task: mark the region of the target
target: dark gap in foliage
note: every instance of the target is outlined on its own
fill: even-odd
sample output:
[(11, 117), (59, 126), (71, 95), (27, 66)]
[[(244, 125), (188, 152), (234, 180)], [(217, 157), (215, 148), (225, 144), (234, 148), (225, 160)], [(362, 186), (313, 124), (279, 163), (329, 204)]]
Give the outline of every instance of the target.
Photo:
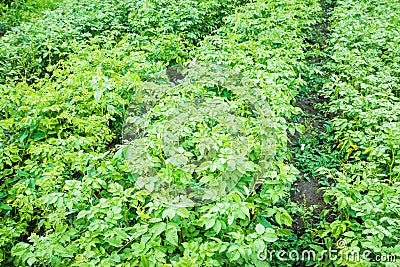
[(315, 171), (320, 167), (326, 167), (340, 169), (342, 162), (342, 154), (334, 150), (338, 143), (334, 140), (334, 134), (331, 119), (336, 115), (326, 111), (326, 104), (330, 101), (323, 96), (319, 95), (318, 91), (324, 84), (328, 78), (324, 65), (328, 59), (325, 53), (329, 36), (329, 22), (330, 13), (333, 9), (335, 5), (335, 1), (326, 1), (322, 0), (321, 5), (323, 10), (319, 21), (313, 26), (305, 40), (307, 44), (306, 51), (306, 61), (311, 71), (304, 71), (304, 78), (307, 83), (298, 93), (294, 105), (301, 108), (305, 114), (296, 115), (294, 122), (303, 124), (306, 128), (304, 133), (295, 132), (293, 135), (289, 133), (290, 145), (289, 147), (293, 154), (292, 163), (300, 172), (298, 179), (292, 190), (291, 197), (291, 201), (304, 206), (307, 210), (314, 206), (311, 213), (312, 217), (302, 217), (305, 215), (295, 215), (293, 229), (297, 236), (301, 239), (308, 240), (300, 237), (309, 235), (308, 229), (316, 227), (321, 220), (333, 222), (337, 215), (323, 211), (329, 209), (324, 200), (323, 193), (319, 191), (322, 185), (326, 186), (334, 182), (331, 180), (327, 180)]

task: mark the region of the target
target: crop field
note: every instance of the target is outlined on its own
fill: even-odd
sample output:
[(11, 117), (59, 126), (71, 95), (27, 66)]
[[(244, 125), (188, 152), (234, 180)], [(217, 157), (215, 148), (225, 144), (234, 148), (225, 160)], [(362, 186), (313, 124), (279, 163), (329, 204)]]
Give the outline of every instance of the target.
[(0, 4), (0, 266), (167, 267), (225, 266), (230, 267), (309, 266), (400, 267), (400, 0), (19, 0), (2, 0)]

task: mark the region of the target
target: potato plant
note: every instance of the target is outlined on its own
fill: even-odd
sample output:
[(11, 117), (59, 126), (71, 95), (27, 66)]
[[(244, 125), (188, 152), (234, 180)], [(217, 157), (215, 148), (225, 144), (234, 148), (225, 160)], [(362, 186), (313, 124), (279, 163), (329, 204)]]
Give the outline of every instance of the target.
[[(332, 32), (329, 51), (330, 63), (326, 66), (331, 78), (325, 85), (323, 93), (331, 97), (330, 110), (338, 116), (333, 120), (338, 149), (345, 152), (343, 170), (339, 171), (321, 167), (321, 172), (336, 182), (325, 189), (325, 199), (336, 204), (336, 208), (342, 218), (326, 224), (317, 234), (324, 238), (343, 238), (350, 245), (348, 249), (361, 251), (370, 250), (372, 259), (377, 255), (391, 255), (400, 256), (400, 247), (398, 243), (400, 235), (399, 229), (400, 149), (400, 130), (399, 113), (400, 109), (399, 88), (400, 47), (399, 42), (399, 2), (357, 1), (338, 1), (332, 17)], [(341, 263), (348, 266), (393, 266), (397, 263), (356, 262), (349, 260)]]
[[(296, 266), (302, 262), (259, 258), (259, 251), (271, 250), (330, 249), (338, 239), (346, 240), (349, 249), (399, 255), (399, 139), (399, 5), (398, 1), (348, 0), (337, 1), (332, 15), (327, 48), (319, 48), (310, 41), (322, 16), (323, 6), (318, 0), (216, 0), (194, 1), (137, 0), (131, 1), (66, 0), (52, 1), (21, 18), (8, 11), (17, 2), (27, 7), (35, 1), (9, 1), (1, 6), (7, 19), (0, 41), (0, 266), (183, 266)], [(334, 116), (329, 134), (334, 134), (343, 168), (339, 170), (327, 165), (314, 171), (325, 177), (324, 199), (330, 205), (322, 214), (332, 213), (338, 216), (329, 222), (323, 218), (303, 235), (296, 234), (293, 227), (294, 219), (303, 208), (290, 200), (291, 191), (300, 175), (292, 163), (289, 134), (300, 134), (307, 126), (294, 122), (293, 118), (304, 113), (295, 103), (296, 94), (313, 86), (310, 75), (319, 75), (325, 86), (318, 92), (330, 98), (329, 110)], [(157, 80), (161, 74), (175, 67), (194, 63), (201, 67), (191, 74), (209, 78), (199, 82), (174, 84)], [(153, 193), (161, 188), (160, 177), (175, 189), (185, 191), (197, 205), (171, 205)], [(322, 261), (307, 261), (306, 266), (379, 266), (373, 262), (356, 262), (329, 259)], [(328, 58), (323, 68), (317, 69), (309, 63), (310, 48)], [(263, 141), (265, 136), (273, 137), (273, 151), (264, 162), (270, 144)], [(240, 78), (241, 83), (236, 85), (226, 73), (233, 70)], [(213, 190), (204, 190), (206, 183), (217, 185)], [(127, 136), (134, 136), (130, 147), (126, 147)], [(130, 124), (138, 126), (131, 133), (125, 127)], [(209, 66), (223, 66), (222, 73)], [(165, 139), (174, 145), (165, 149)]]
[[(289, 104), (302, 82), (298, 75), (301, 67), (303, 39), (306, 29), (311, 26), (319, 8), (316, 1), (288, 2), (275, 1), (247, 3), (234, 1), (178, 2), (170, 5), (161, 1), (123, 2), (114, 3), (107, 1), (97, 5), (93, 1), (67, 2), (37, 20), (17, 27), (1, 38), (3, 72), (4, 78), (1, 87), (1, 166), (2, 171), (1, 200), (1, 242), (2, 262), (19, 266), (186, 266), (217, 266), (230, 264), (266, 266), (257, 257), (258, 250), (280, 239), (283, 246), (289, 246), (291, 218), (284, 204), (295, 176), (296, 170), (284, 160), (288, 158), (286, 129), (296, 126), (287, 124), (286, 118), (300, 111)], [(114, 144), (119, 143), (126, 110), (137, 91), (147, 80), (170, 64), (182, 62), (191, 57), (200, 61), (222, 63), (243, 73), (244, 78), (257, 89), (270, 107), (276, 127), (278, 152), (259, 190), (249, 195), (244, 186), (246, 181), (217, 201), (197, 207), (170, 207), (154, 199), (147, 188), (138, 186), (138, 180)], [(203, 172), (216, 173), (206, 168)], [(243, 5), (235, 9), (234, 4)], [(216, 98), (211, 94), (206, 98)]]

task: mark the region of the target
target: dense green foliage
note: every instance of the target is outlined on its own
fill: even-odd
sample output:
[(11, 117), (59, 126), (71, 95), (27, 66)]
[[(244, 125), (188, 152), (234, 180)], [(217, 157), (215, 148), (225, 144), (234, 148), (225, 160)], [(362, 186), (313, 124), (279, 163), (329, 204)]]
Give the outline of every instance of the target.
[(40, 14), (45, 11), (51, 9), (55, 9), (57, 1), (55, 0), (3, 0), (0, 4), (0, 37), (7, 31), (11, 28), (21, 24), (21, 23), (29, 21), (35, 18), (40, 17)]
[[(173, 59), (179, 61), (188, 47), (197, 40), (217, 27), (221, 22), (223, 16), (232, 11), (236, 4), (241, 4), (241, 1), (209, 1), (202, 3), (195, 1), (177, 1), (172, 4), (168, 1), (159, 1), (155, 3), (147, 1), (118, 1), (114, 0), (100, 1), (76, 1), (61, 1), (57, 9), (45, 13), (42, 17), (23, 24), (7, 32), (0, 42), (0, 81), (7, 79), (27, 81), (31, 83), (39, 78), (52, 73), (52, 66), (71, 53), (78, 51), (87, 43), (102, 46), (107, 43), (120, 41), (124, 33), (130, 33), (131, 44), (145, 50), (149, 43), (160, 42), (157, 46), (162, 50), (164, 46), (174, 44), (184, 46), (180, 49), (172, 49), (175, 55), (169, 55), (168, 62)], [(149, 56), (153, 56), (153, 60), (163, 60), (159, 53), (164, 52), (149, 46)]]
[[(23, 7), (39, 7), (18, 18), (11, 10), (26, 10), (13, 1), (2, 5), (5, 24), (0, 46), (0, 265), (12, 266), (291, 266), (299, 262), (258, 258), (259, 250), (328, 249), (340, 238), (347, 240), (350, 248), (368, 249), (376, 253), (399, 253), (399, 139), (399, 5), (398, 1), (343, 0), (337, 3), (332, 18), (330, 48), (326, 52), (330, 57), (323, 71), (332, 81), (325, 81), (323, 93), (331, 98), (329, 110), (339, 116), (332, 121), (339, 152), (334, 160), (344, 162), (342, 170), (332, 169), (327, 156), (325, 168), (317, 170), (325, 178), (325, 200), (331, 203), (329, 211), (339, 215), (332, 223), (322, 218), (316, 227), (299, 236), (292, 230), (293, 217), (305, 211), (290, 199), (290, 192), (299, 173), (291, 163), (288, 133), (301, 132), (305, 127), (292, 121), (302, 111), (293, 105), (295, 96), (310, 85), (303, 77), (322, 70), (310, 69), (306, 61), (307, 42), (321, 14), (321, 4), (315, 0), (264, 0), (244, 1), (226, 0), (186, 1), (69, 0), (65, 1), (21, 1)], [(275, 151), (271, 163), (260, 179), (261, 186), (252, 192), (250, 179), (261, 160), (260, 125), (233, 86), (220, 86), (210, 81), (201, 88), (185, 85), (159, 97), (159, 87), (153, 87), (154, 115), (145, 122), (151, 135), (137, 144), (150, 146), (157, 172), (181, 182), (181, 177), (204, 175), (202, 181), (211, 181), (226, 170), (242, 179), (235, 188), (215, 202), (193, 207), (170, 207), (153, 198), (151, 180), (143, 180), (140, 171), (145, 172), (146, 158), (135, 157), (136, 170), (126, 160), (126, 151), (120, 146), (123, 126), (127, 110), (134, 109), (138, 93), (164, 68), (193, 60), (222, 64), (239, 72), (248, 84), (244, 95), (257, 95), (269, 108), (268, 119), (273, 127)], [(184, 107), (187, 99), (199, 97), (230, 103), (236, 116), (245, 118), (244, 128), (248, 134), (243, 164), (230, 165), (222, 153), (218, 164), (204, 166), (196, 173), (183, 168), (168, 173), (168, 163), (159, 147), (160, 127), (180, 127), (179, 121), (170, 119), (175, 107)], [(207, 142), (207, 136), (217, 136), (218, 151), (227, 151), (226, 138), (228, 131), (209, 126), (194, 117), (184, 136), (185, 143), (178, 152), (182, 154), (175, 166), (183, 166), (190, 157), (202, 155), (199, 145)], [(375, 266), (373, 262), (328, 261), (308, 263), (324, 266)], [(205, 136), (196, 137), (199, 127), (204, 126)], [(191, 119), (185, 116), (182, 125)]]
[[(197, 29), (211, 30), (215, 20), (230, 9), (231, 4), (211, 1), (204, 7), (213, 20), (203, 16), (191, 26), (177, 23), (169, 18), (151, 16), (160, 27), (146, 29), (148, 23), (142, 27), (137, 23), (146, 12), (157, 12), (148, 2), (128, 3), (135, 12), (130, 12), (120, 0), (117, 7), (103, 1), (95, 13), (84, 5), (95, 6), (93, 1), (79, 1), (79, 4), (66, 2), (59, 8), (47, 14), (38, 22), (11, 31), (2, 38), (3, 61), (6, 66), (7, 83), (1, 86), (2, 134), (3, 193), (1, 243), (5, 261), (18, 265), (29, 264), (64, 266), (75, 264), (82, 266), (108, 266), (118, 264), (125, 266), (150, 266), (168, 264), (175, 266), (213, 266), (224, 265), (233, 260), (240, 264), (256, 264), (258, 250), (264, 247), (266, 243), (290, 238), (291, 219), (284, 207), (296, 171), (283, 161), (288, 158), (286, 130), (288, 126), (284, 118), (300, 111), (289, 103), (302, 83), (298, 73), (302, 65), (303, 31), (313, 23), (313, 17), (319, 9), (317, 2), (258, 2), (245, 5), (224, 19), (225, 23), (216, 33), (198, 41), (198, 48), (193, 47)], [(108, 144), (119, 136), (125, 108), (141, 83), (167, 64), (173, 64), (191, 56), (210, 62), (220, 62), (243, 69), (246, 77), (262, 90), (276, 117), (278, 153), (274, 163), (276, 167), (258, 195), (245, 199), (236, 191), (220, 200), (219, 204), (193, 208), (172, 210), (153, 201), (147, 190), (140, 190), (121, 158), (114, 156)], [(181, 9), (161, 3), (167, 10), (182, 12), (175, 15), (178, 21), (185, 14), (196, 17), (192, 5)], [(29, 35), (35, 42), (15, 37), (29, 30), (44, 33)], [(115, 24), (99, 19), (109, 12), (114, 14)], [(53, 72), (41, 80), (40, 73), (45, 68)], [(53, 48), (42, 47), (43, 40), (48, 40)], [(68, 51), (69, 57), (58, 56)], [(25, 65), (21, 60), (32, 60)], [(26, 52), (31, 58), (22, 57)], [(124, 31), (126, 35), (116, 35)]]
[[(123, 133), (123, 146), (119, 151), (126, 160), (139, 188), (145, 188), (157, 199), (170, 205), (185, 207), (212, 202), (236, 187), (243, 195), (249, 195), (251, 190), (260, 185), (267, 177), (274, 161), (275, 145), (275, 131), (272, 113), (266, 101), (263, 90), (254, 86), (252, 80), (248, 80), (240, 72), (215, 64), (191, 62), (187, 65), (177, 65), (160, 74), (137, 90), (134, 99), (128, 108)], [(176, 84), (171, 84), (168, 73), (180, 73), (181, 79), (176, 79)]]
[[(330, 110), (338, 115), (333, 122), (339, 149), (346, 151), (343, 170), (322, 169), (320, 171), (336, 182), (325, 193), (326, 200), (337, 203), (337, 210), (343, 217), (327, 225), (325, 230), (319, 235), (345, 238), (350, 245), (348, 249), (358, 248), (362, 251), (367, 249), (376, 254), (392, 254), (400, 256), (400, 246), (398, 242), (400, 235), (400, 119), (400, 41), (399, 37), (400, 17), (400, 1), (357, 1), (348, 0), (339, 2), (332, 17), (331, 62), (326, 66), (331, 75), (331, 80), (325, 86), (324, 92), (331, 97)], [(349, 266), (372, 266), (367, 263), (355, 263)]]

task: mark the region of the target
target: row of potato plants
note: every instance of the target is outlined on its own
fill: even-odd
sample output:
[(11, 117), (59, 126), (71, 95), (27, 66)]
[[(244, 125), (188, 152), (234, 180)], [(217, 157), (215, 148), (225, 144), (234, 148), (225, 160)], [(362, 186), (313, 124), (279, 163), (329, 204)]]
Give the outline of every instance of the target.
[[(304, 69), (304, 39), (321, 8), (316, 0), (292, 1), (263, 1), (259, 0), (237, 7), (233, 13), (235, 1), (177, 1), (173, 3), (162, 1), (118, 1), (118, 5), (111, 1), (66, 1), (39, 20), (16, 27), (1, 39), (1, 56), (3, 79), (0, 88), (0, 150), (2, 177), (0, 189), (0, 263), (22, 266), (271, 266), (291, 266), (291, 263), (259, 260), (257, 253), (264, 249), (279, 249), (296, 247), (296, 237), (291, 230), (292, 220), (290, 214), (297, 208), (287, 200), (297, 172), (289, 163), (290, 155), (287, 149), (287, 130), (294, 132), (297, 127), (288, 122), (289, 117), (301, 111), (291, 105), (295, 94), (305, 82), (301, 78), (300, 72)], [(125, 111), (137, 89), (154, 74), (171, 64), (183, 62), (191, 58), (202, 61), (222, 63), (233, 68), (239, 68), (245, 77), (261, 90), (272, 111), (276, 134), (275, 169), (271, 171), (258, 192), (246, 198), (239, 190), (235, 190), (215, 203), (192, 208), (172, 208), (155, 201), (148, 190), (139, 188), (125, 161), (119, 156), (113, 142), (119, 139)], [(50, 56), (67, 52), (68, 56)], [(128, 12), (125, 8), (125, 4), (131, 6)]]
[[(77, 52), (87, 43), (100, 46), (112, 40), (118, 42), (127, 33), (136, 34), (138, 39), (142, 40), (142, 44), (152, 42), (155, 36), (160, 36), (169, 33), (172, 40), (177, 40), (190, 46), (205, 35), (216, 29), (221, 22), (223, 17), (230, 13), (237, 6), (243, 4), (247, 0), (235, 1), (231, 0), (198, 2), (198, 1), (143, 1), (90, 0), (80, 1), (74, 0), (72, 1), (61, 1), (53, 5), (54, 10), (43, 11), (43, 16), (37, 18), (33, 16), (30, 20), (8, 30), (0, 40), (0, 82), (3, 83), (7, 80), (25, 81), (29, 83), (35, 82), (37, 79), (50, 76), (57, 62), (61, 59), (67, 58), (69, 54)], [(48, 3), (40, 3), (46, 5), (52, 6)]]
[(17, 26), (26, 21), (30, 20), (34, 17), (39, 17), (42, 12), (46, 10), (53, 9), (56, 7), (56, 0), (17, 0), (15, 1), (11, 0), (7, 0), (0, 3), (0, 36), (2, 36), (9, 30), (13, 27)]
[[(400, 255), (399, 239), (400, 235), (400, 130), (400, 40), (399, 36), (400, 16), (399, 1), (384, 1), (366, 0), (360, 1), (344, 0), (338, 2), (332, 16), (329, 56), (329, 63), (325, 66), (331, 80), (325, 84), (323, 92), (332, 99), (329, 109), (338, 116), (333, 120), (338, 149), (346, 153), (341, 171), (322, 167), (319, 171), (333, 182), (330, 187), (325, 188), (325, 200), (335, 204), (335, 212), (340, 216), (331, 223), (325, 223), (316, 235), (326, 240), (331, 239), (343, 239), (347, 245), (343, 252), (358, 252), (360, 256), (366, 251), (371, 254), (368, 259), (344, 258), (335, 261), (336, 266), (398, 266)], [(386, 257), (386, 261), (379, 262), (380, 257)], [(397, 257), (397, 263), (393, 262)]]

